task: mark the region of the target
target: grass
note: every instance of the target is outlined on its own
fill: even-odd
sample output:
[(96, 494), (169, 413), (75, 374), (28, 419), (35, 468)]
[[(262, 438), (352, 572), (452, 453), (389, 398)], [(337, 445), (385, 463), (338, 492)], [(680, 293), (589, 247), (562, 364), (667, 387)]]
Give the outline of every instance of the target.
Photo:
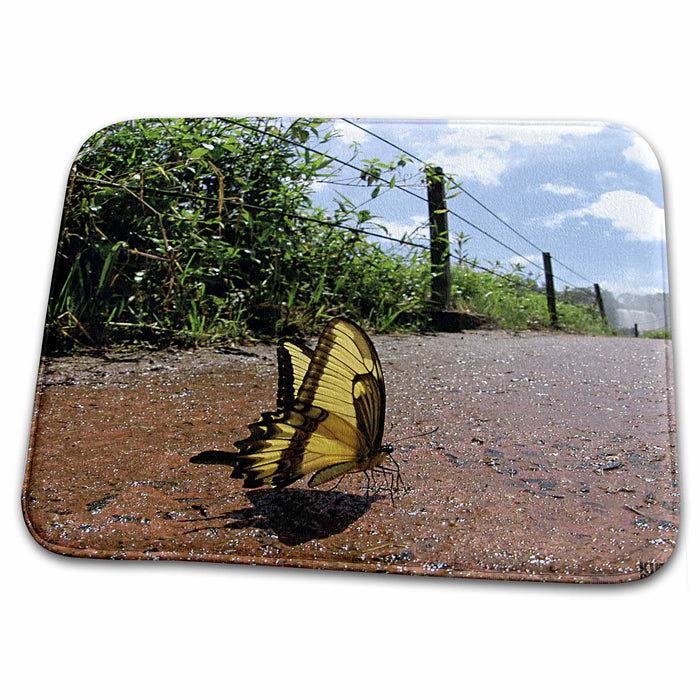
[[(464, 266), (452, 268), (453, 297), (455, 306), (488, 316), (496, 325), (506, 329), (527, 330), (544, 330), (552, 328), (546, 296), (538, 289), (515, 274), (495, 275), (488, 272), (479, 272)], [(612, 334), (611, 329), (602, 322), (596, 305), (590, 304), (566, 303), (560, 300), (556, 305), (559, 330), (585, 334)]]
[[(297, 120), (292, 124), (261, 120), (139, 120), (110, 126), (87, 141), (75, 163), (67, 193), (47, 323), (47, 353), (59, 353), (134, 343), (154, 347), (222, 343), (306, 335), (319, 329), (329, 318), (342, 314), (376, 331), (427, 329), (430, 305), (431, 270), (428, 251), (414, 248), (410, 254), (388, 254), (364, 234), (383, 230), (367, 210), (356, 210), (340, 199), (332, 211), (312, 207), (312, 182), (333, 172), (326, 158), (301, 156), (297, 147), (323, 126), (318, 120)], [(545, 295), (517, 275), (475, 270), (462, 265), (453, 267), (453, 307), (482, 313), (503, 329), (549, 329), (550, 323)], [(559, 327), (573, 333), (608, 333), (592, 303), (558, 303)], [(372, 174), (356, 184), (373, 186), (372, 197), (379, 193), (380, 181)], [(367, 172), (380, 173), (375, 162)], [(394, 164), (381, 166), (393, 172)]]

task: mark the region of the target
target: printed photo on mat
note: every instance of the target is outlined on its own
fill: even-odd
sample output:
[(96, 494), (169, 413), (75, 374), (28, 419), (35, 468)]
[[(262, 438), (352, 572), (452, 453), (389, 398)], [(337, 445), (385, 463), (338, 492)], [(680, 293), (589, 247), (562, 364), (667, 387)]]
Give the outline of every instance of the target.
[(646, 578), (668, 561), (679, 531), (679, 500), (663, 193), (659, 165), (648, 143), (628, 128), (604, 123), (525, 123), (287, 118), (194, 118), (129, 120), (100, 130), (83, 145), (70, 171), (52, 280), (23, 495), (24, 517), (35, 540), (51, 551), (84, 558), (193, 560), (442, 576), (568, 582), (621, 582)]

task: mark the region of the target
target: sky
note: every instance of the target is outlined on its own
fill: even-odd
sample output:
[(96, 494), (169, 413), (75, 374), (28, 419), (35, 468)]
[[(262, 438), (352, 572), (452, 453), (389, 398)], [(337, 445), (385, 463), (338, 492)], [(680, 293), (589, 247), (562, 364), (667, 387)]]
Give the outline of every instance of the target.
[[(557, 288), (599, 285), (617, 296), (627, 293), (648, 294), (668, 291), (662, 182), (658, 161), (648, 143), (635, 132), (623, 126), (604, 123), (528, 123), (351, 119), (339, 120), (332, 123), (339, 136), (330, 143), (330, 154), (347, 160), (355, 143), (361, 154), (355, 160), (376, 158), (385, 163), (397, 159), (403, 150), (428, 163), (440, 166), (467, 190), (448, 200), (448, 222), (454, 251), (462, 238), (462, 255), (485, 266), (498, 262), (506, 272), (517, 262), (542, 281), (542, 251), (551, 252)], [(425, 242), (428, 218), (425, 187), (419, 184), (420, 161), (406, 167), (408, 193), (394, 188), (371, 200), (369, 188), (357, 186), (357, 173), (350, 170), (316, 187), (315, 200), (321, 206), (330, 207), (339, 193), (373, 213), (395, 238), (410, 233), (417, 242)], [(394, 144), (395, 148), (352, 125), (358, 125)], [(354, 176), (355, 183), (337, 183)]]

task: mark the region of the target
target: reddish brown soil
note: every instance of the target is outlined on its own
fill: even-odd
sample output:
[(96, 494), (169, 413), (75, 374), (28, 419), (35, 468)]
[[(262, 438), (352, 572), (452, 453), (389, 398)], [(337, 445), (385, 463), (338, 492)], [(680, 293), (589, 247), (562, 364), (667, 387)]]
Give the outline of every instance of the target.
[(223, 353), (210, 350), (115, 354), (111, 358), (75, 357), (45, 361), (38, 394), (24, 495), (25, 516), (35, 538), (50, 550), (74, 556), (200, 560), (487, 578), (614, 582), (642, 578), (667, 560), (676, 541), (679, 518), (670, 341), (503, 332), (470, 332), (432, 336), (382, 336), (375, 338), (387, 384), (387, 442), (439, 427), (433, 435), (399, 441), (394, 448), (408, 490), (391, 499), (385, 490), (366, 492), (363, 474), (346, 477), (335, 490), (306, 488), (302, 481), (282, 490), (245, 490), (229, 476), (230, 468), (189, 464), (189, 457), (205, 449), (232, 449), (232, 442), (248, 435), (247, 424), (275, 405), (276, 363), (273, 347), (256, 346)]

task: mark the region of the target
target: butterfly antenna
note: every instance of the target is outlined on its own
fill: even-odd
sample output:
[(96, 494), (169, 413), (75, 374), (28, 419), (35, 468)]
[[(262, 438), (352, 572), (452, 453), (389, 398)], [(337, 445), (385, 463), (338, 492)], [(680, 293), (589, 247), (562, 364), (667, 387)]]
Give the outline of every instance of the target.
[(415, 438), (422, 437), (435, 433), (439, 430), (439, 426), (437, 426), (431, 430), (422, 433), (411, 435), (405, 436), (394, 441), (390, 444), (395, 444), (404, 440)]

